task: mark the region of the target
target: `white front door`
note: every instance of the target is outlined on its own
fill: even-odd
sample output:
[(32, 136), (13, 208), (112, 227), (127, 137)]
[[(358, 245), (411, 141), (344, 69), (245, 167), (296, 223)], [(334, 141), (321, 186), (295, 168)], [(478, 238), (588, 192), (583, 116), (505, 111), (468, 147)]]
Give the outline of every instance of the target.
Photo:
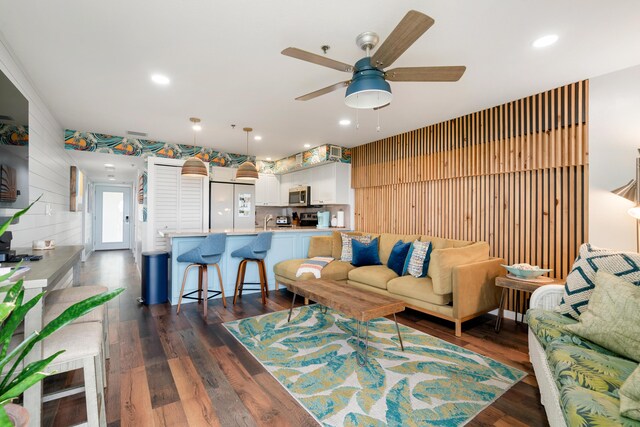
[(97, 184), (95, 187), (95, 206), (94, 227), (96, 239), (95, 240), (95, 250), (127, 249), (130, 248), (130, 234), (131, 214), (130, 210), (131, 198), (131, 189), (127, 187), (110, 186)]

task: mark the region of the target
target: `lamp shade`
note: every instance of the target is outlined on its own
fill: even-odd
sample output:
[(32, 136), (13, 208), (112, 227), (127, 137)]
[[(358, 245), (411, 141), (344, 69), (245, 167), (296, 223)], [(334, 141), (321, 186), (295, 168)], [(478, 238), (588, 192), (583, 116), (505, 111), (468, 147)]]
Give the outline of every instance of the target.
[(182, 176), (201, 177), (209, 177), (208, 168), (203, 161), (196, 157), (188, 158), (182, 166), (181, 173)]
[(384, 73), (378, 69), (370, 66), (370, 58), (367, 57), (360, 60), (356, 63), (353, 78), (347, 89), (345, 96), (345, 104), (350, 107), (361, 109), (370, 109), (382, 106), (391, 102), (392, 96), (390, 85), (384, 78)]
[(257, 169), (254, 163), (250, 161), (246, 161), (240, 165), (236, 174), (236, 178), (238, 179), (257, 180), (259, 177)]
[(637, 183), (635, 179), (633, 179), (628, 183), (622, 186), (611, 191), (613, 193), (617, 195), (625, 198), (637, 204), (636, 195), (636, 191)]

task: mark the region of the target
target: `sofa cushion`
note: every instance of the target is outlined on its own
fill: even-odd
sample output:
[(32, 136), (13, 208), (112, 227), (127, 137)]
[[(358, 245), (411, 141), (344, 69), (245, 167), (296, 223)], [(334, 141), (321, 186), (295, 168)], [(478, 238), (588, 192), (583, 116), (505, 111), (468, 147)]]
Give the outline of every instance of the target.
[(579, 255), (574, 263), (571, 271), (567, 277), (565, 287), (565, 292), (559, 308), (562, 313), (577, 319), (587, 306), (595, 285), (595, 273), (601, 270), (620, 277), (629, 282), (640, 285), (640, 253), (626, 253), (614, 250), (597, 248), (587, 243), (580, 246)]
[(464, 247), (456, 248), (437, 249), (433, 241), (434, 249), (431, 254), (431, 258), (428, 272), (428, 276), (432, 278), (434, 287), (434, 292), (438, 294), (443, 295), (452, 293), (453, 288), (452, 281), (452, 271), (455, 266), (462, 265), (485, 260), (489, 258), (489, 245), (485, 242), (478, 242)]
[(451, 294), (447, 295), (439, 295), (434, 293), (432, 280), (428, 277), (416, 278), (412, 276), (402, 276), (390, 280), (387, 284), (387, 290), (392, 294), (403, 296), (438, 305), (447, 305), (451, 300)]
[(351, 236), (343, 233), (341, 234), (342, 244), (342, 248), (340, 260), (347, 262), (352, 262), (353, 256), (353, 247), (352, 242), (355, 240), (359, 241), (362, 243), (369, 243), (374, 239), (369, 235), (355, 236)]
[(592, 349), (604, 354), (616, 356), (616, 354), (598, 345), (565, 330), (565, 326), (577, 323), (577, 321), (552, 310), (536, 309), (529, 309), (526, 316), (529, 327), (543, 347), (546, 348), (551, 342), (562, 342), (572, 344), (583, 348)]
[(622, 415), (636, 420), (640, 420), (640, 364), (629, 377), (625, 381), (620, 389), (621, 411)]
[(576, 385), (563, 387), (560, 391), (560, 403), (568, 427), (592, 427), (611, 426), (640, 427), (640, 422), (624, 417), (620, 416), (620, 402), (617, 398), (582, 387)]
[(309, 243), (308, 256), (309, 258), (318, 257), (332, 257), (332, 250), (333, 240), (331, 236), (312, 236)]
[[(300, 280), (305, 280), (316, 279), (312, 273), (303, 273), (300, 277), (296, 277), (297, 270), (303, 262), (307, 261), (307, 259), (294, 259), (290, 260), (285, 260), (274, 265), (274, 273), (277, 275), (293, 281)], [(343, 281), (347, 280), (349, 270), (356, 268), (349, 263), (336, 260), (326, 265), (322, 270), (321, 274), (321, 278), (329, 280)]]
[(578, 323), (565, 327), (571, 332), (586, 338), (627, 358), (640, 362), (640, 288), (618, 277), (603, 271), (598, 271), (595, 276), (595, 287), (586, 310), (580, 315)]
[(427, 276), (429, 263), (432, 250), (432, 246), (430, 242), (414, 241), (412, 244), (406, 259), (403, 271), (403, 275), (408, 274), (417, 278)]
[[(340, 236), (344, 233), (337, 231), (332, 232), (332, 254), (331, 256), (337, 260), (341, 260), (342, 248), (342, 237)], [(343, 234), (354, 236), (360, 236), (364, 234), (360, 232), (347, 232)]]
[(595, 350), (581, 347), (573, 344), (555, 341), (549, 344), (546, 350), (547, 359), (559, 389), (565, 386), (578, 386), (619, 398), (619, 389), (627, 378), (631, 375), (638, 364), (632, 361), (616, 356), (603, 354)]
[(351, 242), (352, 246), (352, 265), (358, 267), (374, 265), (381, 265), (378, 252), (378, 238), (373, 239), (370, 243), (365, 243), (358, 241), (357, 238), (353, 238)]
[(385, 265), (377, 265), (373, 266), (358, 267), (348, 272), (348, 280), (362, 283), (382, 289), (387, 289), (387, 283), (392, 279), (398, 277), (396, 273)]
[(404, 267), (407, 256), (411, 247), (411, 242), (404, 242), (401, 240), (395, 243), (387, 262), (387, 266), (393, 270), (399, 276), (403, 274)]
[(432, 243), (434, 249), (438, 249), (455, 248), (468, 246), (475, 242), (468, 241), (448, 239), (443, 238), (439, 237), (425, 235), (421, 235), (419, 239), (421, 241), (428, 241)]
[(401, 240), (404, 242), (412, 242), (418, 239), (420, 235), (407, 235), (401, 234), (381, 233), (380, 238), (379, 249), (380, 259), (383, 264), (387, 264), (391, 253), (395, 244)]

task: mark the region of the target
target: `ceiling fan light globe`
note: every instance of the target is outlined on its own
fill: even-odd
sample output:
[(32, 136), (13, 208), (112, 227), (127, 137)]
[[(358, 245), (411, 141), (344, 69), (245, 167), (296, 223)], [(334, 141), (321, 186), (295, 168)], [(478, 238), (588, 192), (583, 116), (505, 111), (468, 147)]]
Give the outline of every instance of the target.
[(355, 73), (353, 80), (347, 89), (345, 97), (345, 104), (351, 108), (364, 109), (372, 109), (390, 103), (392, 99), (392, 95), (390, 85), (384, 78), (382, 72), (375, 70), (367, 70)]

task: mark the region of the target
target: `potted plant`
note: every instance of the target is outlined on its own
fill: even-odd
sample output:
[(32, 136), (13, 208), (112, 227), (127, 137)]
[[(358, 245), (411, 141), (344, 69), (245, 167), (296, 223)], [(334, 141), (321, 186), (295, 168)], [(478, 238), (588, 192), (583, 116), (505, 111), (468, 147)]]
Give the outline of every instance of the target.
[[(123, 292), (123, 288), (116, 289), (81, 301), (71, 306), (39, 331), (27, 336), (14, 348), (10, 350), (10, 343), (15, 330), (22, 322), (28, 312), (42, 299), (44, 291), (28, 301), (23, 301), (24, 296), (23, 281), (21, 278), (18, 282), (0, 286), (0, 293), (6, 293), (0, 305), (0, 427), (16, 425), (21, 422), (28, 423), (28, 417), (24, 420), (24, 408), (10, 403), (27, 389), (49, 375), (44, 370), (64, 349), (42, 360), (33, 362), (25, 366), (21, 366), (26, 356), (36, 344), (71, 322), (110, 300)], [(6, 222), (0, 226), (0, 236), (4, 233), (12, 222), (28, 211), (39, 198), (30, 205), (15, 214)], [(0, 283), (4, 282), (11, 277), (13, 271), (0, 276)]]

